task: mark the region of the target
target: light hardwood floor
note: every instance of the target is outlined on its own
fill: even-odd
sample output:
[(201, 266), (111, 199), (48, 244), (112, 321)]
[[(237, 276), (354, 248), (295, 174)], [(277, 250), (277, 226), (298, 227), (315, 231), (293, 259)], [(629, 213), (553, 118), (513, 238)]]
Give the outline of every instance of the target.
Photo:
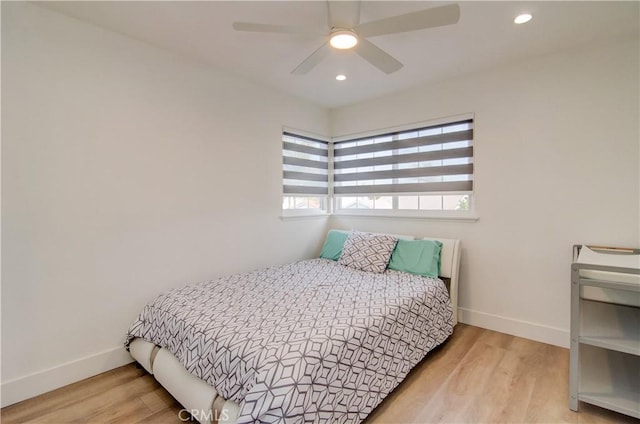
[[(413, 370), (406, 380), (370, 415), (364, 424), (418, 423), (640, 423), (635, 419), (582, 403), (579, 414), (568, 409), (568, 350), (561, 348), (470, 326), (459, 324), (447, 343), (433, 352)], [(44, 422), (49, 423), (181, 423), (179, 415), (181, 407), (153, 378), (140, 368), (131, 364), (2, 409), (0, 417), (3, 424)]]

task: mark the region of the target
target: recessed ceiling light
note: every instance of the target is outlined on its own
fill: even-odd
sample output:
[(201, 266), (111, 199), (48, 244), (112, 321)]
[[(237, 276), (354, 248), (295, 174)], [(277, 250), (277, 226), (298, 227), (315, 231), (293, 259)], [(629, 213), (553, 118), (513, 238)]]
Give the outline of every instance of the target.
[(339, 30), (332, 32), (330, 40), (330, 45), (335, 48), (343, 50), (352, 48), (359, 42), (354, 32), (347, 30)]
[(514, 20), (514, 23), (519, 24), (523, 24), (528, 22), (532, 19), (532, 15), (527, 13), (526, 13), (518, 15)]
[(343, 81), (347, 79), (347, 77), (345, 75), (341, 74), (338, 75), (334, 78), (339, 81)]

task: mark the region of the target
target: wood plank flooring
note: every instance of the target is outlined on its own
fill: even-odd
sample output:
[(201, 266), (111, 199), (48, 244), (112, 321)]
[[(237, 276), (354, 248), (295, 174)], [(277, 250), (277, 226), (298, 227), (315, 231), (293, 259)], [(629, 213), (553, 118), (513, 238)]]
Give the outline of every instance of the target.
[[(447, 343), (433, 352), (411, 372), (409, 376), (367, 419), (365, 424), (442, 423), (639, 423), (639, 420), (583, 403), (579, 414), (568, 409), (568, 350), (561, 348), (475, 327), (459, 324)], [(179, 414), (182, 407), (149, 375), (141, 368), (131, 364), (2, 409), (0, 415), (3, 424), (27, 423), (182, 423)]]

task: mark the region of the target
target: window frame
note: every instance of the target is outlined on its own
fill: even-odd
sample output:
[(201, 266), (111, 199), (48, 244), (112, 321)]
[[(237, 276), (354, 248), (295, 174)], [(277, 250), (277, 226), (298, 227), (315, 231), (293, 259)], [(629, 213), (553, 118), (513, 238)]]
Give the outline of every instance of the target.
[[(329, 185), (325, 211), (312, 212), (308, 209), (293, 209), (283, 210), (283, 218), (292, 217), (330, 216), (345, 217), (366, 217), (375, 218), (444, 220), (474, 222), (478, 220), (476, 204), (476, 192), (477, 188), (475, 152), (476, 148), (475, 143), (475, 113), (466, 113), (431, 120), (405, 124), (394, 127), (365, 131), (344, 136), (328, 138), (310, 134), (295, 129), (283, 128), (283, 132), (293, 133), (329, 142), (329, 153), (328, 157), (329, 165)], [(403, 193), (384, 194), (385, 197), (393, 196), (393, 209), (339, 208), (338, 197), (356, 197), (367, 196), (358, 194), (337, 196), (334, 193), (334, 147), (336, 143), (358, 139), (374, 138), (394, 133), (408, 132), (434, 126), (444, 126), (462, 121), (471, 121), (473, 134), (471, 144), (474, 150), (472, 158), (473, 168), (471, 176), (472, 186), (470, 191), (462, 191)], [(398, 209), (398, 196), (424, 196), (457, 195), (468, 194), (469, 210), (435, 209)]]
[[(327, 137), (288, 127), (282, 127), (280, 140), (281, 144), (282, 175), (281, 196), (281, 218), (285, 219), (294, 218), (328, 217), (331, 213), (332, 207), (332, 168), (331, 163), (332, 159), (331, 154), (332, 147), (331, 144), (331, 139)], [(327, 143), (328, 148), (327, 161), (328, 165), (327, 169), (328, 177), (328, 192), (326, 195), (322, 194), (288, 194), (284, 192), (284, 147), (282, 144), (286, 135), (319, 142)], [(285, 197), (293, 198), (297, 197), (304, 198), (318, 197), (323, 199), (324, 208), (298, 208), (286, 209), (282, 207)]]

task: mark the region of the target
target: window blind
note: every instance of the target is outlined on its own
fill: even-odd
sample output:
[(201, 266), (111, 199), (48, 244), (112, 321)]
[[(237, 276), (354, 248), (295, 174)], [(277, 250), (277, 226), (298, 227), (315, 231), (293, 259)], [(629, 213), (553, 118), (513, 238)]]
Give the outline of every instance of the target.
[(366, 195), (442, 193), (470, 193), (473, 189), (473, 120), (462, 121), (363, 138), (340, 141), (334, 144), (334, 195)]
[(321, 195), (328, 195), (329, 170), (328, 155), (328, 143), (324, 141), (284, 132), (282, 137), (283, 145), (283, 194), (288, 195), (314, 196)]

